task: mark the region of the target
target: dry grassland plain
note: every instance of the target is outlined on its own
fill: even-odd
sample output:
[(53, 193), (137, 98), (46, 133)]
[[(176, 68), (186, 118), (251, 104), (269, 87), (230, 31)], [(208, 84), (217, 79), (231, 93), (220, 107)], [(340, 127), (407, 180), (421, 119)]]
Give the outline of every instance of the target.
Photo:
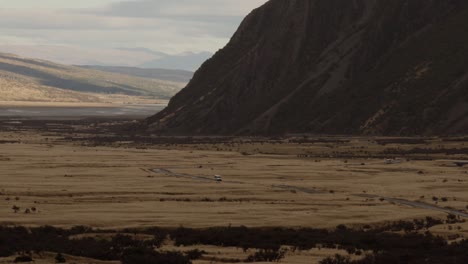
[[(334, 228), (342, 223), (348, 226), (377, 225), (400, 220), (422, 219), (429, 216), (445, 220), (447, 213), (442, 210), (452, 210), (463, 215), (468, 205), (468, 168), (456, 166), (453, 161), (467, 159), (463, 151), (464, 139), (450, 140), (434, 138), (408, 143), (403, 140), (362, 137), (341, 138), (333, 137), (310, 140), (270, 139), (237, 138), (224, 142), (180, 144), (175, 143), (159, 144), (138, 143), (131, 140), (117, 140), (104, 144), (97, 144), (85, 134), (76, 131), (66, 135), (56, 132), (28, 129), (6, 130), (0, 131), (0, 222), (5, 225), (39, 226), (48, 225), (67, 228), (82, 225), (103, 229), (112, 229), (154, 227), (180, 227), (201, 228), (221, 226)], [(287, 256), (285, 263), (310, 263), (337, 252), (316, 251), (311, 250)], [(460, 223), (456, 230), (444, 224), (433, 228), (432, 232), (447, 237), (453, 234), (468, 236), (468, 223)], [(239, 249), (203, 246), (209, 254), (235, 257), (248, 254)], [(223, 182), (213, 181), (213, 175), (222, 175)], [(21, 208), (18, 213), (13, 213), (12, 206)], [(82, 140), (68, 140), (65, 136), (71, 136)], [(385, 158), (402, 158), (386, 162)], [(36, 209), (30, 213), (23, 212), (32, 208)], [(441, 150), (427, 153), (427, 149)], [(447, 155), (450, 150), (461, 150)], [(404, 202), (417, 202), (413, 206)]]

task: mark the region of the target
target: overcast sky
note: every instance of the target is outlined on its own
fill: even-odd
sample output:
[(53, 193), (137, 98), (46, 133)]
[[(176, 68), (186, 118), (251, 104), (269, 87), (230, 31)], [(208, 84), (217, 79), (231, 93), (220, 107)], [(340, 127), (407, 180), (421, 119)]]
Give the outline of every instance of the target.
[(209, 51), (213, 52), (224, 46), (232, 35), (245, 15), (255, 8), (266, 2), (266, 0), (91, 0), (0, 0), (0, 45), (55, 45), (74, 46), (82, 48), (135, 48), (140, 47), (170, 53)]

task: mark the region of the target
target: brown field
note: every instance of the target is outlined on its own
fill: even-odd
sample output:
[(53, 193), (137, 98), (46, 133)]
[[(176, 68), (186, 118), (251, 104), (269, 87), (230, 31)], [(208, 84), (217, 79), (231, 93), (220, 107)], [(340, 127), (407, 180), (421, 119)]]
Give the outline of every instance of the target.
[[(210, 144), (206, 138), (187, 143), (179, 143), (169, 140), (165, 143), (151, 144), (131, 138), (116, 138), (99, 141), (83, 127), (75, 127), (66, 134), (48, 129), (18, 126), (0, 131), (0, 220), (1, 224), (33, 226), (51, 225), (61, 227), (83, 225), (104, 229), (118, 229), (130, 227), (188, 227), (199, 228), (221, 226), (334, 228), (338, 225), (361, 226), (365, 224), (378, 225), (391, 221), (421, 219), (427, 216), (444, 219), (448, 213), (432, 208), (420, 208), (400, 203), (397, 199), (431, 205), (438, 208), (449, 208), (461, 214), (468, 209), (468, 168), (458, 167), (452, 161), (467, 158), (463, 151), (464, 139), (447, 139), (433, 138), (412, 142), (402, 139), (387, 139), (359, 137), (344, 138), (334, 137), (283, 139), (237, 138), (214, 138)], [(287, 256), (285, 263), (306, 263), (332, 253), (310, 251)], [(468, 224), (462, 223), (459, 230), (450, 230), (446, 225), (438, 226), (431, 231), (443, 235), (457, 234), (468, 236)], [(207, 246), (208, 252), (230, 256), (245, 255), (240, 249), (212, 248)], [(400, 157), (399, 163), (388, 164), (384, 161), (388, 157)], [(212, 181), (213, 175), (222, 175), (223, 182)], [(24, 213), (25, 209), (34, 207), (36, 212)], [(11, 208), (15, 205), (21, 208), (17, 214)], [(424, 153), (426, 149), (437, 149), (432, 153)]]

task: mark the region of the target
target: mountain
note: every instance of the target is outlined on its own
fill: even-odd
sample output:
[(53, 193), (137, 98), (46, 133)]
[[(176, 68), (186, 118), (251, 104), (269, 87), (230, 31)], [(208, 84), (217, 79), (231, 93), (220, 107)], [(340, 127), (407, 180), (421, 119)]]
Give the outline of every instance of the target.
[(116, 73), (124, 74), (133, 76), (156, 79), (175, 82), (188, 83), (193, 76), (193, 72), (182, 70), (158, 69), (149, 69), (133, 67), (110, 66), (83, 65), (85, 66), (78, 66), (83, 68)]
[(176, 69), (182, 69), (191, 71), (198, 69), (203, 62), (210, 58), (213, 54), (209, 52), (203, 52), (197, 53), (188, 52), (175, 55), (166, 55), (156, 59), (143, 63), (140, 67), (147, 68), (155, 68)]
[(271, 0), (252, 12), (243, 22), (226, 47), (219, 51), (197, 71), (188, 86), (176, 95), (165, 110), (146, 120), (143, 125), (146, 130), (156, 133), (189, 134), (261, 134), (308, 133), (401, 135), (466, 133), (468, 126), (468, 0)]
[(57, 45), (0, 45), (0, 52), (15, 54), (22, 57), (33, 58), (50, 61), (61, 64), (70, 65), (101, 65), (124, 66), (129, 66), (133, 67), (154, 59), (162, 57), (163, 56), (144, 49), (117, 49), (95, 48)]
[(33, 100), (46, 101), (65, 101), (90, 102), (99, 101), (97, 98), (102, 94), (118, 94), (134, 96), (146, 96), (164, 99), (168, 99), (181, 89), (186, 84), (181, 82), (173, 82), (155, 79), (144, 78), (77, 67), (62, 65), (41, 60), (23, 58), (13, 55), (0, 53), (0, 101), (29, 101)]
[(118, 48), (117, 50), (127, 51), (134, 52), (143, 52), (141, 53), (151, 54), (157, 57), (157, 58), (161, 58), (167, 56), (168, 54), (162, 52), (156, 51), (146, 48), (136, 47), (138, 48)]
[(56, 45), (8, 45), (0, 44), (0, 52), (16, 54), (23, 57), (34, 58), (51, 61), (62, 64), (69, 65), (86, 65), (117, 66), (171, 69), (191, 71), (195, 70), (213, 54), (209, 52), (202, 52), (198, 53), (186, 52), (174, 55), (145, 48), (118, 48), (112, 49), (83, 47)]

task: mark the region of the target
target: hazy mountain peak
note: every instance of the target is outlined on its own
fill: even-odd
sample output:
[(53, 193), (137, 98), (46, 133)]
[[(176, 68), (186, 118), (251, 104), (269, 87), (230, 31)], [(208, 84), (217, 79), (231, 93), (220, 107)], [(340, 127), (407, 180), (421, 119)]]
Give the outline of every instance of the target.
[(0, 45), (0, 51), (19, 55), (24, 57), (41, 59), (55, 62), (60, 64), (77, 65), (123, 66), (131, 67), (154, 68), (170, 69), (194, 71), (206, 60), (213, 55), (209, 52), (199, 52), (201, 53), (187, 52), (173, 55), (145, 48), (120, 48), (114, 49), (92, 48), (58, 45)]

